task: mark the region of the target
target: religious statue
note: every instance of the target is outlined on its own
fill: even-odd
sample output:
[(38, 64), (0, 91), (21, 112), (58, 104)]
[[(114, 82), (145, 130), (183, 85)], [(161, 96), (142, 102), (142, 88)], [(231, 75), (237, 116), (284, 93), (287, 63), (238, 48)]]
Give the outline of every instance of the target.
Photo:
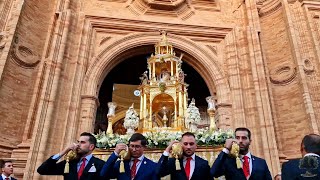
[(208, 110), (216, 110), (215, 105), (215, 101), (214, 96), (210, 96), (206, 98), (206, 100), (208, 104)]
[(139, 123), (139, 119), (138, 114), (134, 109), (134, 104), (132, 104), (127, 111), (125, 117), (124, 122), (124, 126), (127, 130), (127, 134), (132, 134), (136, 131), (133, 131), (138, 127)]
[(160, 82), (166, 83), (170, 78), (170, 75), (167, 69), (163, 69), (160, 75)]
[(108, 102), (108, 109), (109, 107), (107, 116), (108, 120), (108, 124), (107, 133), (109, 134), (113, 134), (113, 130), (112, 128), (113, 124), (112, 121), (115, 115), (115, 110), (117, 106), (117, 104), (113, 102)]
[(186, 75), (182, 70), (179, 70), (178, 75), (177, 73), (177, 78), (180, 83), (184, 83), (184, 79)]
[(147, 76), (148, 72), (146, 70), (139, 79), (141, 80), (141, 84), (144, 85), (148, 83), (148, 74)]
[(197, 125), (200, 123), (201, 119), (199, 110), (195, 105), (195, 99), (193, 98), (187, 109), (186, 117), (185, 121), (185, 125), (187, 129), (188, 129), (192, 132), (198, 131), (197, 130)]
[(113, 102), (108, 102), (108, 112), (107, 117), (114, 117), (115, 115), (115, 110), (117, 106), (117, 104)]

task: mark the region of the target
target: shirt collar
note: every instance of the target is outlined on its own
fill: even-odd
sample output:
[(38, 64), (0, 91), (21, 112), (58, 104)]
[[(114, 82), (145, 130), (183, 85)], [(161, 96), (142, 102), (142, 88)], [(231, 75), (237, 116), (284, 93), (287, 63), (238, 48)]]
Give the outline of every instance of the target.
[[(87, 162), (88, 161), (89, 162), (93, 155), (92, 154), (88, 154), (90, 155), (85, 156)], [(82, 157), (81, 160), (83, 159)]]
[(309, 156), (313, 156), (320, 157), (318, 154), (312, 153), (308, 153), (304, 155), (304, 157)]
[[(189, 156), (193, 159), (191, 160), (195, 160), (195, 153), (191, 156)], [(186, 161), (187, 159), (187, 157), (185, 155), (183, 158), (183, 161)]]
[(3, 174), (1, 174), (3, 180), (5, 180), (5, 178), (7, 178), (11, 179), (10, 175), (9, 177), (8, 177)]
[(245, 155), (240, 155), (240, 157), (242, 160), (244, 156), (247, 156), (250, 160), (251, 158), (251, 153), (249, 152)]
[[(144, 155), (142, 155), (138, 158), (137, 159), (141, 162), (142, 162), (144, 158)], [(136, 158), (131, 158), (131, 162), (132, 161)]]

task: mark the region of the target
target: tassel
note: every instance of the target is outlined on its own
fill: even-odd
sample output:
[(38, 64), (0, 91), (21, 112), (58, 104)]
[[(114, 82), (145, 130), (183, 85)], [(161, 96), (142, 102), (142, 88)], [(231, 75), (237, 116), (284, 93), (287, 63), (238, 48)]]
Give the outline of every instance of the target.
[(175, 163), (176, 167), (176, 170), (181, 170), (180, 163), (177, 157)]
[(64, 170), (64, 173), (69, 173), (69, 158), (67, 158)]
[(123, 159), (121, 157), (120, 168), (119, 169), (120, 173), (124, 173), (125, 172)]
[(239, 157), (237, 157), (236, 160), (237, 168), (239, 169), (243, 168), (242, 167), (241, 161)]

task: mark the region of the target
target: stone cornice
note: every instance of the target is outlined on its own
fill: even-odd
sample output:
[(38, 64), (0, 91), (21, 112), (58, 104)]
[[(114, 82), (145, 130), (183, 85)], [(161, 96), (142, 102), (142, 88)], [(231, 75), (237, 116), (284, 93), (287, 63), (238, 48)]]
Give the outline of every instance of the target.
[(307, 1), (301, 0), (300, 2), (302, 3), (301, 6), (305, 6), (306, 7), (310, 10), (316, 11), (320, 11), (320, 0), (316, 0), (312, 1), (311, 0)]
[(94, 29), (98, 32), (102, 32), (107, 29), (115, 30), (119, 30), (131, 32), (154, 32), (161, 29), (164, 29), (169, 32), (177, 35), (188, 36), (193, 35), (191, 36), (200, 37), (203, 39), (207, 39), (208, 41), (212, 41), (212, 38), (223, 40), (226, 35), (234, 28), (232, 27), (224, 27), (210, 26), (192, 25), (172, 23), (158, 22), (143, 21), (139, 20), (123, 19), (116, 18), (106, 17), (91, 16), (87, 15), (86, 18)]

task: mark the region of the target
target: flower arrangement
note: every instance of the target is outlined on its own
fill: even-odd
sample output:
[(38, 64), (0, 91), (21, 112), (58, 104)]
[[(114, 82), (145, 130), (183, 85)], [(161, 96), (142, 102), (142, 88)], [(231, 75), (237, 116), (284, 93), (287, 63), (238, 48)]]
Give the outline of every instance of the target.
[[(232, 138), (234, 134), (232, 130), (226, 130), (211, 131), (207, 128), (199, 129), (195, 134), (198, 146), (220, 146), (224, 144), (226, 139)], [(174, 140), (180, 140), (183, 132), (175, 132), (164, 130), (160, 128), (156, 128), (154, 132), (147, 132), (142, 134), (146, 137), (148, 143), (147, 143), (149, 148), (163, 148), (167, 147), (168, 143)], [(97, 138), (97, 148), (104, 148), (106, 149), (113, 148), (117, 145), (116, 144), (121, 142), (127, 144), (129, 139), (132, 136), (127, 134), (126, 135), (110, 134), (103, 132), (98, 133), (94, 136)]]

